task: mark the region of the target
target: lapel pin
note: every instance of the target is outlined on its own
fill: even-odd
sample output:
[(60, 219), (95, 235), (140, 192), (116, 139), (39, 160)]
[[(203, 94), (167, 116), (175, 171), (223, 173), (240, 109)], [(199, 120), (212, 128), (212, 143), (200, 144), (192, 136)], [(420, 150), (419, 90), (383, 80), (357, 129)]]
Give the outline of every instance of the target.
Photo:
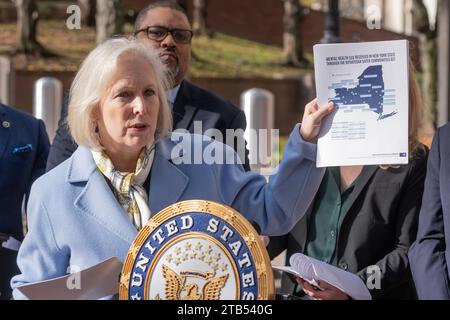
[(5, 128), (9, 128), (10, 126), (10, 122), (6, 121), (3, 121), (2, 123), (2, 127)]

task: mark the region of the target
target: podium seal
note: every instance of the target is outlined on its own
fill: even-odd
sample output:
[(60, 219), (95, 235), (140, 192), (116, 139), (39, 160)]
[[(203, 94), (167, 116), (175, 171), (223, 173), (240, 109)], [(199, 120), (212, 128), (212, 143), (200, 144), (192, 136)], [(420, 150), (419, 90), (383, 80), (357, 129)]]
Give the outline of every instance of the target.
[(149, 220), (145, 227), (141, 229), (130, 249), (125, 260), (120, 281), (119, 298), (123, 300), (256, 300), (273, 299), (275, 291), (272, 270), (267, 252), (256, 231), (248, 221), (234, 209), (224, 205), (208, 201), (192, 200), (177, 203), (164, 209)]

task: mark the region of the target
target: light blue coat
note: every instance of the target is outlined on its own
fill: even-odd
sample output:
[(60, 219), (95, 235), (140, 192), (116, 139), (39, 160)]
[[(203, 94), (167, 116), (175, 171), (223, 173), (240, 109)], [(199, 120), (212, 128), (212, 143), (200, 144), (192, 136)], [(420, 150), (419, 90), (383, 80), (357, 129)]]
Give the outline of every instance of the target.
[[(29, 231), (21, 247), (18, 258), (18, 265), (22, 273), (11, 280), (13, 290), (20, 285), (67, 275), (69, 266), (84, 269), (116, 255), (123, 261), (137, 233), (123, 209), (115, 198), (104, 177), (98, 170), (90, 152), (87, 148), (80, 146), (70, 158), (37, 180), (33, 185), (28, 205)], [(258, 223), (264, 235), (281, 235), (287, 233), (303, 215), (311, 203), (320, 184), (324, 171), (315, 167), (316, 146), (301, 140), (298, 124), (289, 138), (282, 161), (277, 173), (270, 178), (269, 183), (259, 174), (244, 171), (241, 165), (213, 164), (176, 164), (178, 160), (170, 155), (181, 145), (171, 140), (181, 141), (195, 136), (174, 134), (171, 139), (164, 140), (157, 144), (151, 175), (149, 194), (149, 205), (152, 213), (156, 213), (166, 207), (179, 201), (194, 199), (210, 200), (229, 205), (241, 213), (248, 219)], [(200, 149), (209, 145), (219, 147), (228, 159), (235, 159), (236, 155), (232, 149), (215, 141), (200, 142)], [(20, 293), (14, 290), (14, 298), (21, 298)]]

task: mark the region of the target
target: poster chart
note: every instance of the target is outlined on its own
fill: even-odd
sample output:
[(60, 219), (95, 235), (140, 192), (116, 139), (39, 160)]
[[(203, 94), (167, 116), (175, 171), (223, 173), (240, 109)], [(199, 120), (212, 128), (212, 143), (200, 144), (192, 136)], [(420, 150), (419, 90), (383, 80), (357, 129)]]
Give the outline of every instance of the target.
[(394, 165), (408, 163), (408, 120), (409, 106), (408, 83), (408, 42), (404, 40), (358, 43), (322, 44), (314, 46), (314, 58), (316, 85), (318, 103), (321, 107), (332, 101), (336, 106), (335, 111), (323, 121), (318, 143), (317, 167), (349, 166), (356, 165)]

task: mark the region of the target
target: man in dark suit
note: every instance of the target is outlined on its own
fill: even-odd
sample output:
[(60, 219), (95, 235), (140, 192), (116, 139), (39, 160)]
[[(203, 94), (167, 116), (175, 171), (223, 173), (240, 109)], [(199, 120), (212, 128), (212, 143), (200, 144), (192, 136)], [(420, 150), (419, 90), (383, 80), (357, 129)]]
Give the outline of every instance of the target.
[(409, 250), (409, 258), (413, 277), (419, 298), (424, 299), (450, 299), (450, 271), (449, 267), (450, 259), (450, 123), (436, 131), (428, 162), (428, 168), (425, 183), (425, 189), (419, 219), (417, 238)]
[[(408, 248), (415, 239), (426, 171), (427, 147), (422, 147), (417, 149), (409, 164), (396, 167), (382, 168), (378, 166), (364, 166), (359, 174), (348, 187), (342, 188), (343, 183), (342, 174), (338, 168), (328, 168), (315, 199), (305, 215), (287, 235), (279, 237), (271, 237), (268, 249), (272, 259), (287, 248), (287, 265), (291, 255), (300, 252), (358, 275), (368, 286), (373, 299), (415, 299), (416, 295), (408, 262)], [(281, 292), (285, 294), (303, 295), (302, 290), (290, 276), (283, 274)], [(347, 296), (334, 288), (328, 288), (324, 294), (328, 296), (321, 299), (342, 299)]]
[[(151, 4), (140, 11), (135, 23), (135, 37), (155, 49), (171, 74), (173, 80), (173, 87), (168, 93), (169, 102), (173, 112), (174, 129), (186, 129), (193, 133), (196, 126), (194, 122), (201, 123), (201, 132), (194, 132), (202, 134), (209, 129), (218, 129), (224, 138), (222, 142), (233, 143), (234, 147), (244, 164), (245, 169), (249, 170), (248, 154), (243, 136), (246, 125), (245, 115), (242, 110), (220, 97), (185, 80), (191, 59), (191, 41), (192, 35), (191, 26), (183, 8), (173, 1), (159, 1)], [(67, 114), (67, 103), (64, 103), (60, 123), (50, 153), (47, 165), (47, 171), (51, 169), (72, 155), (77, 147), (73, 142), (65, 122)], [(237, 133), (237, 137), (232, 141), (225, 141), (226, 135), (226, 129), (242, 129), (242, 134)]]
[(16, 262), (18, 246), (24, 237), (21, 211), (24, 196), (28, 194), (34, 180), (44, 173), (49, 149), (49, 140), (43, 122), (12, 108), (0, 104), (0, 201), (1, 205), (0, 214), (0, 299), (11, 299), (10, 278), (18, 272)]

